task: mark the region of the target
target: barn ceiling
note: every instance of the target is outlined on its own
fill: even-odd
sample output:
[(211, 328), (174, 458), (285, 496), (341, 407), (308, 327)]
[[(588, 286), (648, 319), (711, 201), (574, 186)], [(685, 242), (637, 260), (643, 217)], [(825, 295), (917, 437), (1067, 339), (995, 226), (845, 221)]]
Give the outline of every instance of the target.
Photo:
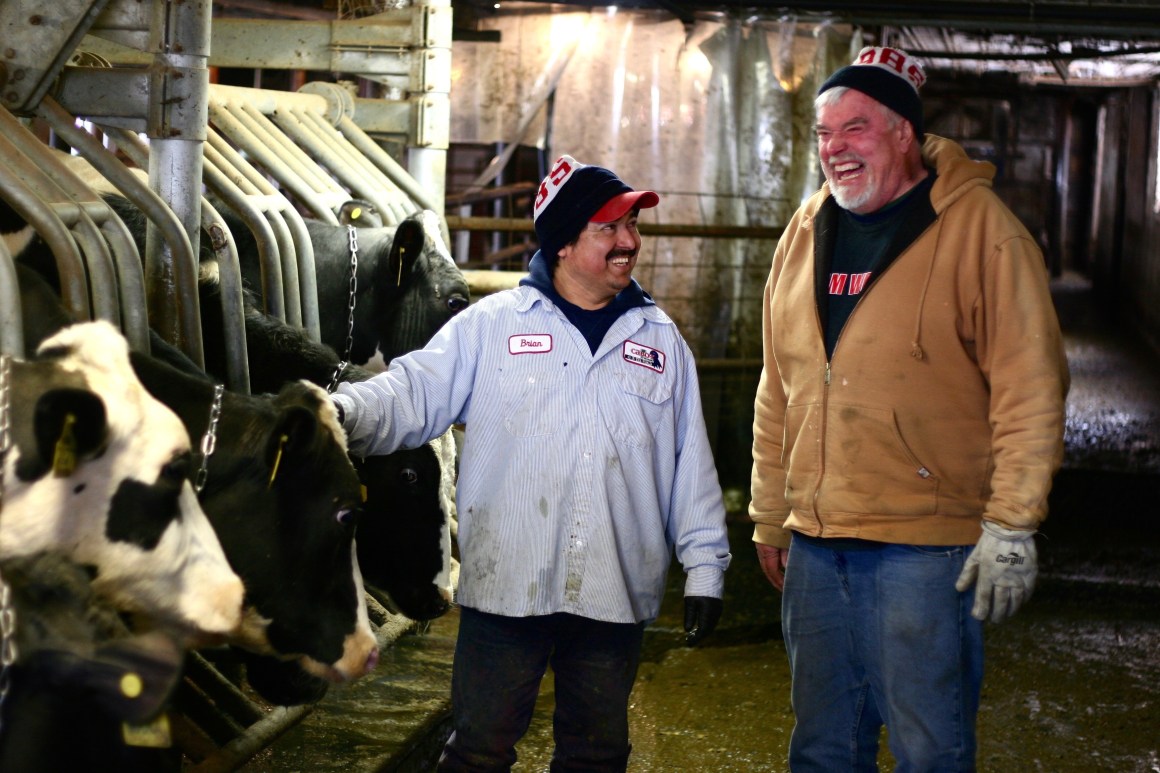
[[(816, 24), (848, 24), (862, 29), (868, 42), (897, 45), (924, 59), (929, 68), (980, 74), (1000, 70), (1029, 78), (1075, 85), (1113, 85), (1144, 83), (1160, 79), (1160, 0), (998, 0), (967, 2), (952, 0), (921, 0), (917, 2), (870, 2), (866, 0), (818, 0), (814, 2), (764, 2), (752, 0), (617, 0), (618, 8), (651, 10), (668, 13), (689, 25), (699, 19), (725, 16)], [(214, 0), (215, 14), (296, 18), (332, 18), (336, 15), (372, 12), (406, 4), (407, 0)], [(611, 0), (450, 0), (455, 13), (456, 36), (462, 39), (490, 39), (479, 35), (480, 21), (492, 16), (546, 10), (548, 6), (596, 9), (612, 6)]]
[[(848, 24), (863, 29), (869, 41), (901, 46), (926, 61), (930, 68), (980, 73), (1001, 70), (1043, 80), (1054, 80), (1075, 85), (1137, 83), (1160, 79), (1160, 0), (993, 0), (989, 2), (957, 2), (953, 0), (927, 0), (920, 2), (868, 2), (864, 0), (804, 2), (754, 2), (750, 0), (618, 0), (619, 8), (663, 10), (690, 24), (699, 18), (724, 15), (815, 24), (820, 23)], [(452, 0), (459, 24), (469, 25), (473, 19), (549, 4), (546, 0), (514, 3), (494, 0)], [(604, 8), (610, 0), (574, 0), (555, 4), (568, 7)]]
[[(1116, 39), (1137, 40), (1157, 39), (1160, 34), (1160, 2), (1149, 0), (994, 0), (988, 2), (958, 2), (954, 0), (928, 0), (916, 2), (869, 2), (865, 0), (822, 0), (815, 2), (758, 2), (742, 0), (620, 0), (617, 5), (624, 8), (649, 8), (666, 10), (688, 22), (701, 12), (727, 12), (772, 16), (792, 16), (804, 21), (829, 20), (863, 26), (920, 26), (989, 33), (1032, 34), (1050, 36), (1098, 35)], [(495, 7), (495, 2), (487, 0), (453, 0), (453, 5), (470, 5), (479, 8)], [(610, 5), (608, 1), (574, 0), (563, 5), (598, 7)]]

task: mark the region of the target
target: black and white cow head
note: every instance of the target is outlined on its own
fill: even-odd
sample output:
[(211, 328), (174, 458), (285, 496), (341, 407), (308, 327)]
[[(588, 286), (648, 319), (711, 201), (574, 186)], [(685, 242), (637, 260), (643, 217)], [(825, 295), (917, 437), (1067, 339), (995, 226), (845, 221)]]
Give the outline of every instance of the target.
[(359, 560), (368, 589), (374, 596), (377, 590), (387, 597), (379, 599), (386, 607), (414, 620), (429, 620), (444, 614), (450, 607), (454, 591), (451, 537), (454, 451), (454, 441), (450, 432), (416, 449), (403, 449), (387, 455), (356, 459), (356, 467), (367, 491), (364, 516), (360, 522), (357, 538)]
[(163, 631), (130, 632), (115, 609), (93, 593), (88, 570), (56, 552), (15, 557), (0, 562), (0, 575), (8, 586), (10, 607), (14, 615), (15, 660), (11, 665), (5, 692), (0, 698), (0, 771), (116, 770), (120, 773), (157, 773), (181, 768), (180, 749), (134, 744), (135, 735), (125, 733), (125, 722), (141, 730), (157, 727), (182, 676), (185, 649)]
[[(214, 451), (209, 457), (204, 484), (199, 496), (232, 566), (242, 578), (246, 589), (245, 621), (230, 643), (258, 654), (297, 660), (306, 672), (334, 682), (360, 678), (377, 664), (377, 645), (368, 620), (364, 589), (353, 542), (362, 499), (360, 482), (347, 453), (346, 442), (331, 401), (320, 387), (304, 382), (290, 382), (276, 395), (248, 396), (227, 392), (223, 394)], [(152, 358), (135, 354), (132, 362), (146, 388), (180, 415), (193, 436), (202, 437), (210, 422), (214, 385)]]
[[(451, 257), (441, 235), (438, 214), (423, 209), (393, 227), (360, 227), (355, 234), (358, 246), (358, 293), (356, 300), (351, 362), (379, 370), (395, 357), (423, 346), (446, 321), (468, 306), (470, 292), (465, 278)], [(339, 352), (344, 352), (347, 332), (349, 301), (350, 236), (347, 228), (308, 220), (307, 225), (314, 246), (322, 340)]]
[(0, 520), (0, 559), (54, 550), (94, 570), (93, 589), (123, 610), (194, 635), (224, 635), (239, 625), (243, 588), (238, 576), (231, 570), (218, 539), (187, 480), (192, 452), (188, 433), (175, 414), (147, 393), (130, 368), (127, 341), (109, 323), (95, 322), (70, 326), (44, 342), (35, 361), (13, 361), (8, 396), (12, 447), (4, 460), (3, 516)]

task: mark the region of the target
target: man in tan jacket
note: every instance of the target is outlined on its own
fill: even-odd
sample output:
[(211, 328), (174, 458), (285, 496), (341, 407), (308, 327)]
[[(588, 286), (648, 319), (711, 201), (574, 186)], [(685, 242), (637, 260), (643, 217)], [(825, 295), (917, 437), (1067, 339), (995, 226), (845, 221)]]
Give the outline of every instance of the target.
[(824, 82), (816, 99), (818, 151), (827, 182), (794, 215), (777, 247), (763, 302), (764, 368), (755, 403), (751, 518), (763, 571), (782, 595), (782, 622), (793, 677), (792, 700), (796, 721), (789, 748), (792, 771), (875, 770), (880, 728), (888, 726), (890, 748), (902, 771), (974, 771), (975, 723), (983, 672), (982, 620), (1005, 620), (1032, 594), (1036, 572), (1035, 530), (1044, 517), (1052, 478), (1061, 463), (1067, 367), (1041, 252), (1032, 237), (990, 189), (994, 166), (973, 161), (952, 141), (924, 134), (919, 88), (926, 78), (919, 63), (898, 48), (870, 47)]

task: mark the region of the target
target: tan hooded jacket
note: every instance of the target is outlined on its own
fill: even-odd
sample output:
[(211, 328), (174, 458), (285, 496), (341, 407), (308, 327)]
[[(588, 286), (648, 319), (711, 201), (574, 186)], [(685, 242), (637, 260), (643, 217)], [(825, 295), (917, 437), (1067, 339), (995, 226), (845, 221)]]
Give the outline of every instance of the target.
[(814, 219), (830, 194), (826, 184), (796, 212), (777, 246), (765, 291), (763, 323), (764, 368), (755, 401), (751, 518), (756, 522), (755, 542), (787, 548), (790, 530), (821, 537), (855, 537), (892, 543), (946, 545), (976, 543), (984, 518), (1010, 528), (1034, 530), (1044, 517), (1052, 478), (1062, 461), (1064, 413), (1068, 371), (1042, 253), (1029, 233), (991, 190), (994, 166), (970, 160), (956, 143), (928, 134), (923, 149), (924, 162), (938, 173), (930, 195), (936, 219), (872, 282), (847, 320), (828, 364), (816, 301), (815, 255), (832, 248), (832, 234), (816, 234)]

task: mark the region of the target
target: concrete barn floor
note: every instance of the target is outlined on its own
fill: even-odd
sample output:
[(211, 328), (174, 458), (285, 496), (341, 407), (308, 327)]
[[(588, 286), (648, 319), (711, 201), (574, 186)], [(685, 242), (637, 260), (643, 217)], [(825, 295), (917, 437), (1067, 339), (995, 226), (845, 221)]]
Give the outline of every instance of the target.
[[(1051, 497), (1051, 514), (1038, 540), (1042, 569), (1033, 599), (1012, 621), (986, 629), (987, 670), (979, 719), (979, 770), (1060, 773), (1160, 773), (1160, 535), (1155, 502), (1160, 485), (1160, 360), (1101, 320), (1092, 308), (1086, 283), (1072, 276), (1055, 281), (1056, 300), (1065, 332), (1073, 383), (1069, 399), (1066, 460)], [(631, 714), (633, 745), (629, 771), (783, 772), (793, 719), (788, 696), (789, 676), (779, 622), (779, 596), (762, 577), (750, 541), (750, 527), (742, 515), (730, 524), (734, 562), (727, 574), (725, 614), (715, 635), (694, 651), (681, 646), (681, 573), (674, 569), (662, 614), (646, 635), (646, 655), (633, 695)], [(329, 694), (303, 722), (241, 769), (252, 773), (430, 771), (446, 730), (447, 688), (457, 620), (454, 610), (421, 635), (407, 636), (386, 652), (375, 675)], [(547, 770), (550, 758), (553, 692), (548, 674), (530, 732), (518, 747), (517, 773)], [(894, 764), (884, 745), (879, 764), (889, 770)]]

